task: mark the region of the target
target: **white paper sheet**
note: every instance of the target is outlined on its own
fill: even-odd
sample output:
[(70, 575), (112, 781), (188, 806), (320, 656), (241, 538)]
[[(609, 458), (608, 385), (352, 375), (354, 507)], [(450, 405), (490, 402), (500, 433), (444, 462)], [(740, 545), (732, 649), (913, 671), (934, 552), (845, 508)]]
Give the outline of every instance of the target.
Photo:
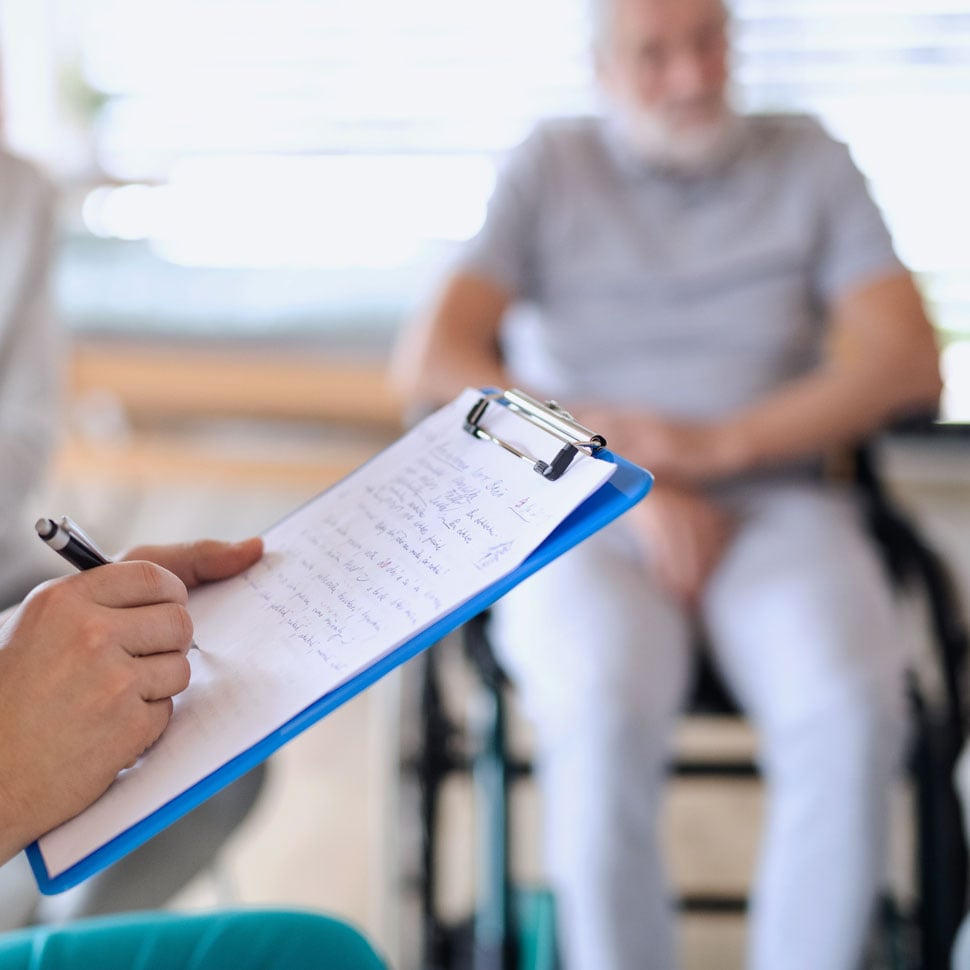
[[(50, 876), (56, 876), (272, 732), (307, 707), (521, 564), (570, 512), (610, 477), (615, 465), (581, 456), (557, 482), (547, 482), (525, 462), (492, 443), (474, 438), (462, 429), (463, 418), (480, 395), (470, 389), (351, 475), (266, 532), (264, 558), (239, 577), (192, 592), (189, 606), (200, 651), (191, 651), (192, 683), (177, 699), (173, 719), (162, 738), (88, 810), (44, 836), (39, 843)], [(483, 423), (489, 431), (549, 460), (560, 446), (556, 439), (503, 407), (492, 406)]]

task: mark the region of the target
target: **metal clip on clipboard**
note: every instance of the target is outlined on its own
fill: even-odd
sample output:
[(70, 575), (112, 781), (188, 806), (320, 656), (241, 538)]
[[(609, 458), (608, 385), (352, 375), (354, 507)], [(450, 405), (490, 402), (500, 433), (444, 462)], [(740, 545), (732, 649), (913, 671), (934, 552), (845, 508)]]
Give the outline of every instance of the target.
[[(518, 389), (484, 394), (469, 411), (464, 424), (464, 429), (475, 437), (493, 442), (518, 457), (529, 462), (537, 473), (551, 481), (559, 480), (581, 448), (590, 454), (606, 446), (606, 439), (575, 421), (569, 413), (552, 400), (544, 404)], [(485, 430), (480, 423), (489, 406), (493, 401), (502, 404), (565, 443), (553, 459), (548, 463), (524, 452), (515, 446)]]

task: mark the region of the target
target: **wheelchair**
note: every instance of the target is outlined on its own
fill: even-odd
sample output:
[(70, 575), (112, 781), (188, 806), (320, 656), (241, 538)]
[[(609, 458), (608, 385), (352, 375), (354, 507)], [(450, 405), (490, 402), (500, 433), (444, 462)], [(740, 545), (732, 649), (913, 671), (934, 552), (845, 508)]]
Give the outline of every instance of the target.
[[(402, 757), (402, 772), (417, 785), (420, 828), (419, 858), (408, 888), (418, 896), (421, 927), (419, 966), (424, 970), (555, 970), (555, 902), (547, 889), (516, 886), (510, 872), (510, 797), (512, 786), (532, 773), (530, 760), (512, 754), (508, 738), (510, 683), (491, 650), (485, 613), (468, 622), (457, 635), (475, 681), (479, 716), (471, 732), (450, 712), (441, 677), (442, 656), (451, 644), (439, 643), (420, 659), (419, 716), (413, 748)], [(965, 679), (969, 638), (956, 588), (944, 563), (887, 494), (876, 471), (871, 450), (863, 446), (852, 455), (852, 476), (861, 493), (867, 524), (883, 556), (894, 585), (899, 591), (918, 593), (926, 605), (937, 677), (933, 686), (915, 669), (910, 672), (908, 686), (912, 728), (907, 768), (915, 793), (913, 802), (915, 900), (905, 903), (888, 890), (881, 897), (869, 966), (881, 970), (949, 970), (951, 946), (967, 906), (967, 852), (960, 804), (951, 780), (966, 735), (967, 717)], [(441, 914), (438, 844), (443, 786), (456, 773), (468, 775), (473, 782), (476, 850), (476, 888), (473, 909), (464, 919), (448, 920)], [(701, 660), (685, 715), (740, 717), (738, 707), (700, 651)], [(693, 758), (677, 760), (670, 768), (675, 776), (754, 779), (760, 772), (751, 758)], [(744, 913), (746, 897), (713, 893), (683, 895), (678, 908), (687, 913)]]

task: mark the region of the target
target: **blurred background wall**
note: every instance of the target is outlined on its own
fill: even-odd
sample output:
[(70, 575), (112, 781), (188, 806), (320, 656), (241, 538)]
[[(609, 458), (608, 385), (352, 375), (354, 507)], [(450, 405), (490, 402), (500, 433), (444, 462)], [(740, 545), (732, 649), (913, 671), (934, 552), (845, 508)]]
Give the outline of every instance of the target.
[[(475, 232), (482, 218), (496, 160), (539, 116), (593, 110), (582, 0), (502, 0), (486, 5), (371, 0), (347, 6), (322, 0), (45, 0), (3, 0), (1, 27), (6, 138), (15, 149), (44, 161), (65, 186), (61, 297), (69, 324), (81, 336), (302, 340), (377, 355), (456, 242)], [(970, 156), (962, 124), (970, 109), (970, 14), (958, 0), (773, 0), (735, 0), (738, 100), (759, 110), (795, 109), (816, 113), (851, 146), (886, 214), (903, 258), (921, 276), (941, 331), (953, 346), (947, 365), (958, 373), (970, 334), (969, 253), (964, 239), (970, 208), (965, 182)]]

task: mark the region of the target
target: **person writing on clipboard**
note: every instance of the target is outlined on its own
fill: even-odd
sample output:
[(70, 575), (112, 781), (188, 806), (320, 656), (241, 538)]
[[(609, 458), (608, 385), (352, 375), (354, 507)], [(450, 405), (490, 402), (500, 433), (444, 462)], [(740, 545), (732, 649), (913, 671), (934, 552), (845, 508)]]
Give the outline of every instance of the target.
[[(186, 655), (193, 641), (192, 621), (186, 609), (188, 588), (237, 574), (260, 559), (262, 540), (254, 538), (233, 544), (213, 541), (132, 549), (123, 559), (43, 584), (31, 592), (23, 603), (0, 616), (0, 864), (10, 859), (31, 842), (96, 801), (123, 768), (133, 763), (163, 732), (173, 712), (173, 697), (189, 686), (190, 668)], [(40, 927), (0, 934), (0, 970), (75, 970), (95, 966), (139, 966), (151, 970), (234, 966), (238, 970), (287, 970), (295, 966), (328, 970), (384, 970), (385, 964), (353, 928), (322, 915), (300, 912), (250, 910), (241, 912), (195, 914), (151, 913), (78, 921), (61, 928)]]
[(234, 545), (210, 541), (166, 547), (140, 547), (127, 555), (127, 559), (42, 584), (7, 615), (0, 629), (0, 858), (4, 862), (34, 839), (79, 812), (101, 795), (121, 769), (136, 760), (162, 733), (173, 711), (172, 697), (187, 688), (190, 671), (186, 653), (192, 640), (192, 623), (186, 608), (188, 587), (237, 574), (261, 556), (261, 540), (253, 539)]
[[(0, 522), (0, 610), (20, 601), (31, 589), (54, 574), (51, 556), (31, 534), (28, 512), (44, 482), (46, 466), (64, 422), (66, 339), (53, 295), (53, 275), (57, 253), (57, 195), (54, 185), (38, 166), (7, 151), (0, 142), (0, 453), (4, 460), (0, 476), (3, 516)], [(41, 897), (20, 860), (0, 869), (0, 929), (10, 929), (36, 922), (57, 922), (87, 915), (160, 906), (208, 863), (251, 808), (260, 792), (265, 771), (262, 765), (151, 843), (149, 848), (89, 880), (76, 890), (53, 897)]]
[(748, 966), (755, 970), (857, 970), (882, 874), (888, 801), (905, 731), (904, 658), (889, 583), (850, 493), (824, 478), (823, 454), (863, 439), (898, 414), (935, 409), (941, 387), (934, 336), (912, 278), (897, 258), (877, 208), (847, 150), (806, 116), (742, 116), (729, 105), (728, 12), (721, 0), (598, 0), (592, 3), (594, 61), (605, 108), (602, 116), (543, 122), (505, 161), (481, 232), (465, 248), (426, 313), (403, 336), (393, 365), (398, 385), (414, 408), (448, 400), (463, 386), (515, 387), (560, 402), (618, 452), (655, 473), (655, 491), (620, 522), (576, 548), (510, 593), (493, 611), (492, 640), (536, 728), (546, 867), (557, 896), (557, 921), (565, 970), (671, 970), (679, 961), (657, 824), (673, 729), (689, 683), (694, 626), (703, 626), (717, 667), (759, 731), (768, 800), (762, 855), (752, 899)]

